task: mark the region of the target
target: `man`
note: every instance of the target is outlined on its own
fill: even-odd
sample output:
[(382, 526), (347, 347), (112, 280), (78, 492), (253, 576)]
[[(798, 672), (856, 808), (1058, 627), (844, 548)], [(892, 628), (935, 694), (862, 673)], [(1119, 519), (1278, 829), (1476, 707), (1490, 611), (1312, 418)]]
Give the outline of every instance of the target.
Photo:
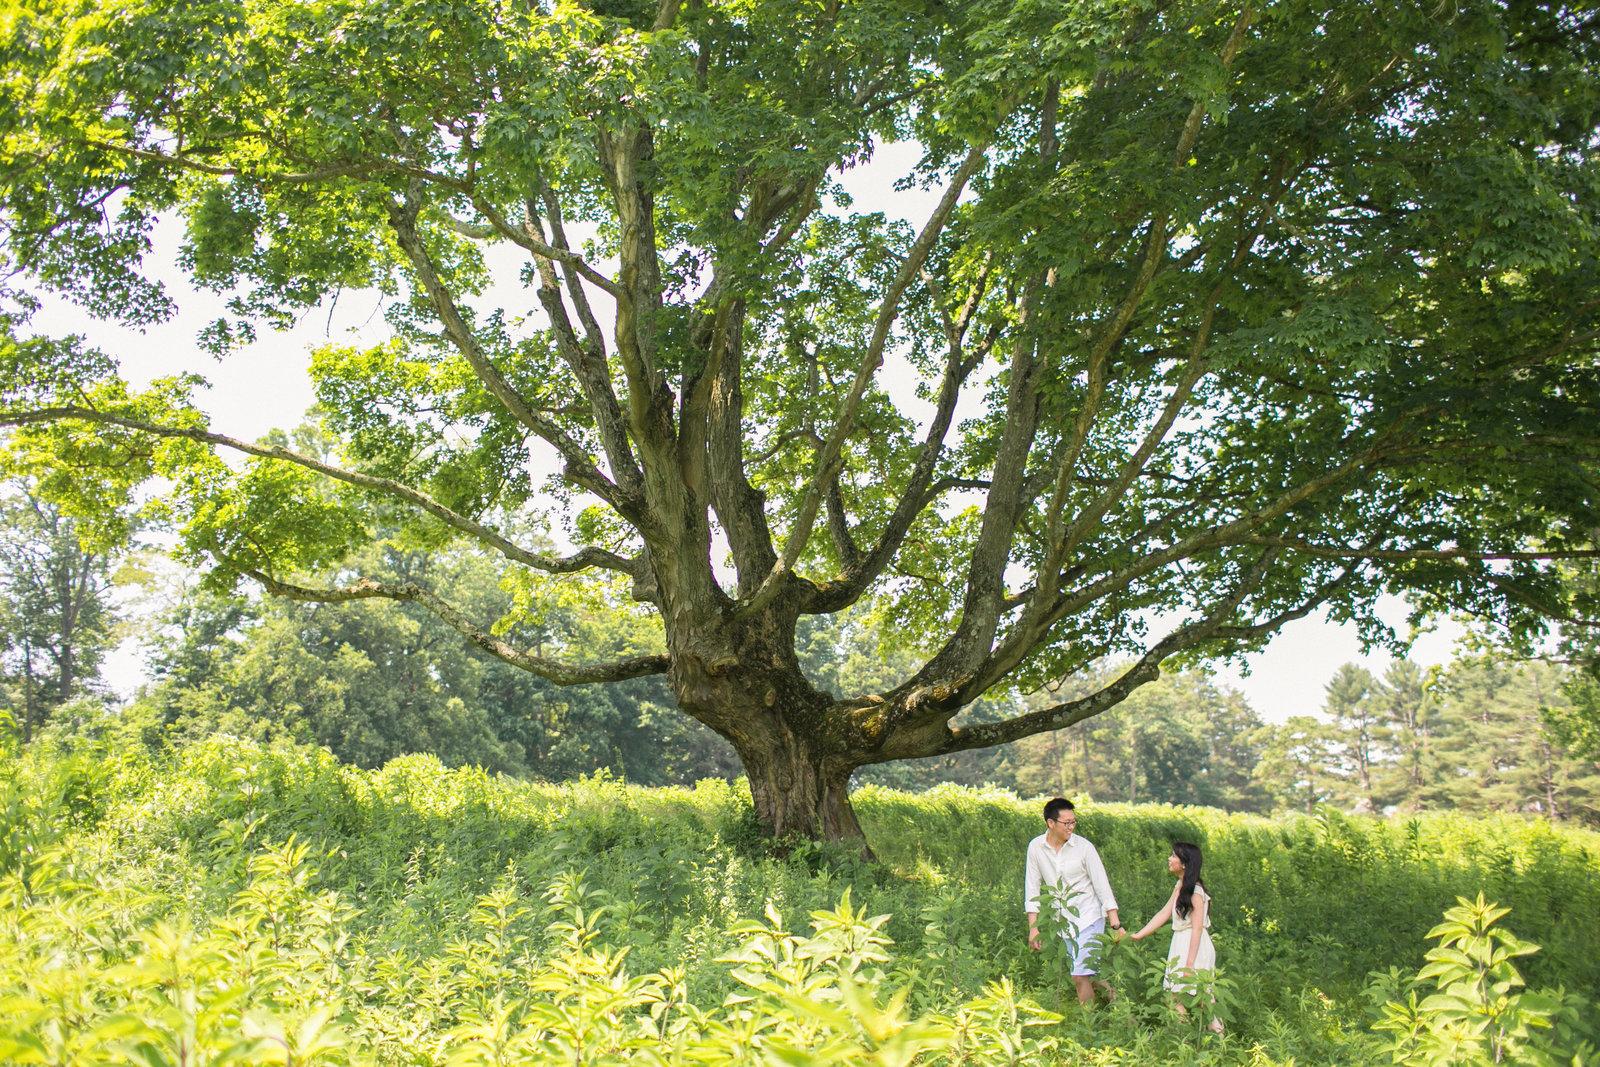
[(1043, 948), (1038, 922), (1040, 890), (1048, 894), (1057, 916), (1067, 924), (1061, 935), (1074, 953), (1071, 972), (1081, 1004), (1091, 1005), (1097, 988), (1109, 998), (1111, 990), (1105, 983), (1096, 981), (1094, 956), (1108, 924), (1119, 938), (1123, 928), (1105, 870), (1096, 848), (1084, 838), (1075, 835), (1076, 819), (1074, 804), (1063, 798), (1052, 799), (1044, 806), (1046, 832), (1030, 841), (1026, 855), (1025, 894), (1029, 944), (1035, 951)]

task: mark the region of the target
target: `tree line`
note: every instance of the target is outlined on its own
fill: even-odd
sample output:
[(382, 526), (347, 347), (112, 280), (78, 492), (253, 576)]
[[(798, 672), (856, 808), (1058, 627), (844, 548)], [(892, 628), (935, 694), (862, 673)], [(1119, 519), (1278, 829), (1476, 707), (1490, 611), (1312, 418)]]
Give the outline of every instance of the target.
[[(1509, 659), (1496, 651), (1467, 651), (1445, 666), (1428, 668), (1400, 658), (1378, 676), (1353, 662), (1341, 666), (1319, 694), (1308, 686), (1307, 702), (1318, 710), (1267, 723), (1241, 694), (1197, 670), (1166, 675), (1139, 690), (1115, 709), (1070, 727), (957, 760), (908, 761), (867, 777), (900, 788), (926, 788), (944, 780), (966, 785), (992, 784), (1026, 796), (1047, 793), (1090, 796), (1102, 801), (1202, 804), (1240, 812), (1312, 811), (1327, 803), (1352, 812), (1407, 813), (1424, 811), (1511, 812), (1600, 825), (1600, 754), (1573, 741), (1572, 722), (1588, 722), (1574, 707), (1574, 695), (1587, 692), (1583, 673), (1566, 665)], [(1025, 708), (1059, 696), (1048, 691), (1009, 698)]]
[[(661, 678), (645, 677), (610, 686), (560, 687), (457, 642), (437, 616), (412, 604), (311, 604), (225, 594), (146, 552), (123, 555), (81, 544), (75, 520), (21, 485), (1, 501), (7, 520), (0, 548), (0, 703), (23, 741), (76, 700), (98, 693), (100, 663), (117, 639), (136, 632), (148, 649), (150, 682), (119, 714), (160, 743), (224, 732), (265, 741), (282, 738), (324, 745), (344, 762), (371, 768), (413, 751), (524, 778), (563, 780), (602, 772), (651, 786), (740, 774), (733, 749), (695, 721), (676, 714)], [(1600, 755), (1581, 743), (1586, 675), (1569, 667), (1479, 651), (1436, 669), (1397, 659), (1379, 677), (1354, 663), (1342, 666), (1323, 689), (1319, 711), (1268, 724), (1240, 693), (1195, 670), (1166, 674), (1101, 716), (999, 747), (865, 768), (855, 780), (915, 790), (951, 783), (1120, 801), (1209, 805), (1231, 811), (1313, 810), (1322, 803), (1358, 811), (1505, 811), (1600, 823)], [(650, 646), (644, 622), (623, 604), (550, 597), (511, 586), (486, 555), (454, 546), (401, 548), (376, 546), (361, 566), (394, 581), (448, 582), (519, 640), (625, 654)], [(879, 616), (858, 611), (812, 621), (796, 638), (804, 669), (819, 687), (836, 692), (885, 685), (913, 666)], [(986, 698), (964, 713), (974, 723), (998, 721), (1089, 692), (1106, 679), (1092, 675)], [(118, 608), (112, 577), (143, 594)], [(92, 703), (65, 715), (97, 714)]]
[(1573, 718), (1573, 695), (1587, 690), (1586, 678), (1569, 667), (1542, 661), (1515, 662), (1493, 652), (1462, 655), (1446, 667), (1426, 670), (1404, 660), (1394, 662), (1380, 677), (1354, 664), (1345, 664), (1327, 684), (1322, 716), (1295, 716), (1274, 732), (1259, 765), (1263, 777), (1277, 779), (1287, 795), (1298, 795), (1307, 811), (1317, 803), (1330, 802), (1358, 809), (1523, 812), (1600, 823), (1600, 766), (1595, 753), (1568, 741), (1562, 726)]

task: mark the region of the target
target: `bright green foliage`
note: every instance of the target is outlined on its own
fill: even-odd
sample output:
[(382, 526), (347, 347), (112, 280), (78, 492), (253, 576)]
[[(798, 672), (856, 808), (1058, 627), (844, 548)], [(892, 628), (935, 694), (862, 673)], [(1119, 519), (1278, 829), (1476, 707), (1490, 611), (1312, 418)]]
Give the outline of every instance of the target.
[[(607, 937), (628, 933), (633, 902), (610, 903), (569, 873), (550, 886), (545, 937), (533, 943), (514, 865), (458, 921), (460, 930), (429, 960), (381, 926), (366, 938), (352, 936), (357, 913), (340, 892), (318, 888), (306, 845), (292, 839), (252, 852), (241, 884), (217, 915), (143, 921), (149, 903), (125, 885), (106, 886), (84, 860), (58, 844), (12, 858), (0, 880), (0, 1056), (6, 1062), (63, 1064), (382, 1063), (394, 1060), (463, 1065), (519, 1063), (869, 1063), (902, 1067), (920, 1055), (926, 1063), (1013, 1064), (1040, 1057), (1052, 1044), (1034, 1031), (1055, 1017), (1017, 996), (1009, 982), (999, 980), (948, 1012), (912, 1017), (904, 1007), (911, 987), (890, 985), (884, 921), (851, 909), (848, 887), (836, 908), (812, 914), (813, 936), (790, 934), (769, 902), (766, 923), (733, 923), (728, 930), (726, 998), (718, 1008), (691, 1004), (682, 967), (636, 974)], [(246, 836), (260, 824), (246, 817)]]
[[(665, 674), (677, 704), (740, 750), (762, 820), (778, 834), (855, 836), (844, 788), (855, 769), (997, 745), (1103, 712), (1167, 667), (1250, 652), (1288, 621), (1322, 609), (1377, 643), (1393, 636), (1373, 608), (1382, 593), (1409, 595), (1421, 613), (1471, 612), (1531, 644), (1569, 601), (1558, 563), (1596, 556), (1600, 305), (1600, 83), (1593, 3), (1135, 0), (117, 0), (15, 0), (0, 21), (0, 425), (14, 428), (4, 462), (42, 474), (69, 513), (108, 530), (146, 482), (170, 479), (164, 516), (217, 589), (247, 581), (306, 600), (389, 599), (428, 606), (479, 646), (553, 681), (616, 681)], [(189, 375), (134, 393), (86, 342), (35, 338), (23, 314), (41, 290), (136, 326), (169, 316), (173, 297), (145, 273), (152, 232), (166, 218), (184, 226), (183, 269), (229, 302), (201, 340), (219, 352), (353, 289), (384, 294), (391, 336), (365, 350), (330, 344), (312, 366), (327, 448), (235, 441), (203, 423)], [(647, 603), (662, 642), (649, 653), (596, 662), (576, 642), (529, 654), (450, 602), (452, 590), (379, 582), (363, 554), (397, 528), (406, 547), (470, 538), (524, 568)], [(913, 659), (866, 693), (827, 690), (795, 663), (798, 620), (865, 603)], [(843, 176), (890, 141), (922, 147), (900, 182), (950, 194), (923, 227), (852, 207)], [(1030, 690), (1131, 658), (1140, 666), (1078, 704), (951, 722), (1014, 680)], [(577, 551), (559, 560), (505, 534), (500, 517), (538, 508), (555, 512)], [(1199, 745), (1141, 755), (1143, 768), (1192, 764)]]
[[(1210, 998), (1181, 1020), (1159, 987), (1166, 944), (1121, 945), (1105, 966), (1123, 996), (1107, 1011), (1080, 1013), (1056, 959), (1023, 946), (1021, 850), (1040, 825), (1037, 806), (1004, 794), (950, 788), (916, 795), (869, 787), (856, 798), (886, 863), (869, 866), (850, 850), (810, 844), (776, 857), (756, 832), (749, 798), (726, 783), (648, 790), (598, 778), (558, 787), (520, 783), (409, 756), (374, 772), (339, 765), (317, 749), (213, 738), (156, 755), (110, 733), (99, 743), (46, 741), (0, 757), (0, 1059), (55, 1063), (178, 1062), (181, 1042), (194, 1062), (284, 1062), (290, 1051), (319, 1063), (621, 1062), (799, 1064), (803, 1054), (901, 1065), (919, 1048), (924, 1062), (990, 1064), (1375, 1064), (1389, 1056), (1367, 1036), (1361, 991), (1368, 975), (1420, 957), (1424, 933), (1451, 899), (1476, 889), (1512, 904), (1544, 951), (1524, 959), (1529, 982), (1600, 996), (1600, 967), (1592, 953), (1600, 904), (1600, 837), (1534, 822), (1437, 817), (1389, 823), (1326, 816), (1277, 822), (1195, 808), (1085, 804), (1080, 827), (1104, 855), (1126, 919), (1152, 914), (1172, 887), (1163, 861), (1174, 837), (1203, 843), (1221, 967), (1215, 989), (1230, 1035), (1221, 1043), (1198, 1029)], [(1573, 1049), (1586, 1033), (1581, 1019), (1553, 1035)]]
[(1415, 989), (1404, 990), (1406, 1001), (1387, 1001), (1375, 1028), (1394, 1033), (1390, 1049), (1395, 1063), (1413, 1067), (1471, 1067), (1501, 1063), (1542, 1067), (1592, 1062), (1598, 1050), (1591, 1043), (1577, 1048), (1576, 1027), (1594, 1005), (1583, 998), (1553, 990), (1529, 990), (1514, 961), (1539, 951), (1539, 945), (1523, 941), (1496, 923), (1512, 910), (1487, 903), (1481, 892), (1474, 901), (1461, 897), (1428, 936), (1439, 942), (1425, 956), (1429, 961), (1409, 984), (1415, 987), (1431, 981), (1438, 991), (1419, 999)]
[[(454, 1065), (545, 1064), (867, 1063), (903, 1067), (917, 1057), (928, 1064), (1013, 1064), (1045, 1055), (1053, 1043), (1035, 1031), (1057, 1017), (1016, 996), (1009, 982), (997, 982), (947, 1015), (908, 1016), (905, 986), (890, 994), (882, 967), (889, 942), (877, 932), (884, 920), (851, 910), (848, 890), (836, 909), (812, 914), (813, 936), (790, 934), (769, 904), (766, 923), (738, 923), (728, 932), (739, 946), (722, 957), (736, 986), (718, 1011), (689, 1004), (680, 969), (632, 975), (626, 953), (603, 942), (609, 907), (571, 878), (550, 887), (546, 954), (534, 955), (512, 931), (529, 913), (503, 885), (480, 898), (468, 917), (470, 936), (452, 944), (429, 989), (407, 979), (393, 955), (377, 961), (351, 951), (348, 922), (354, 915), (336, 892), (314, 890), (305, 847), (292, 842), (256, 854), (246, 883), (226, 909), (199, 931), (183, 920), (136, 929), (122, 946), (81, 942), (114, 931), (117, 917), (96, 901), (92, 887), (77, 883), (72, 862), (56, 850), (34, 858), (25, 884), (14, 872), (0, 882), (0, 896), (15, 919), (5, 925), (1, 974), (36, 976), (27, 991), (3, 996), (0, 1055), (7, 1063), (183, 1065), (192, 1064), (370, 1064), (403, 1061)], [(445, 999), (446, 1014), (432, 1032), (406, 1034), (403, 1019), (407, 995)]]

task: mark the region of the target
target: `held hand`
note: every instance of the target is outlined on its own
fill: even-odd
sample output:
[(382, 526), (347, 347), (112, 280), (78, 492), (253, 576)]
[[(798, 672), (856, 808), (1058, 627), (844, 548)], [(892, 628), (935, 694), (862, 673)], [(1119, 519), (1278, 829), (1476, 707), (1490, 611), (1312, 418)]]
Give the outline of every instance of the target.
[(1029, 947), (1035, 951), (1042, 951), (1042, 940), (1037, 930), (1031, 930), (1029, 933)]

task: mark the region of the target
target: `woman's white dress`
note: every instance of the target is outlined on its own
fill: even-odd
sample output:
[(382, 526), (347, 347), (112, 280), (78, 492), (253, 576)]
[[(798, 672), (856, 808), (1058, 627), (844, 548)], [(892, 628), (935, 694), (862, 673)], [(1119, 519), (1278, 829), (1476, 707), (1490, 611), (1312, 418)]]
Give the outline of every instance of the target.
[[(1193, 910), (1186, 916), (1178, 916), (1174, 907), (1173, 920), (1173, 935), (1167, 962), (1167, 976), (1163, 984), (1168, 991), (1190, 994), (1194, 993), (1194, 984), (1188, 977), (1176, 974), (1183, 968), (1189, 950), (1190, 940), (1196, 933), (1193, 927)], [(1209, 933), (1211, 922), (1210, 898), (1202, 886), (1196, 885), (1193, 896), (1196, 904), (1203, 898), (1206, 902), (1205, 926), (1197, 932), (1201, 940), (1195, 958), (1194, 971), (1214, 971), (1216, 963), (1215, 947)]]

